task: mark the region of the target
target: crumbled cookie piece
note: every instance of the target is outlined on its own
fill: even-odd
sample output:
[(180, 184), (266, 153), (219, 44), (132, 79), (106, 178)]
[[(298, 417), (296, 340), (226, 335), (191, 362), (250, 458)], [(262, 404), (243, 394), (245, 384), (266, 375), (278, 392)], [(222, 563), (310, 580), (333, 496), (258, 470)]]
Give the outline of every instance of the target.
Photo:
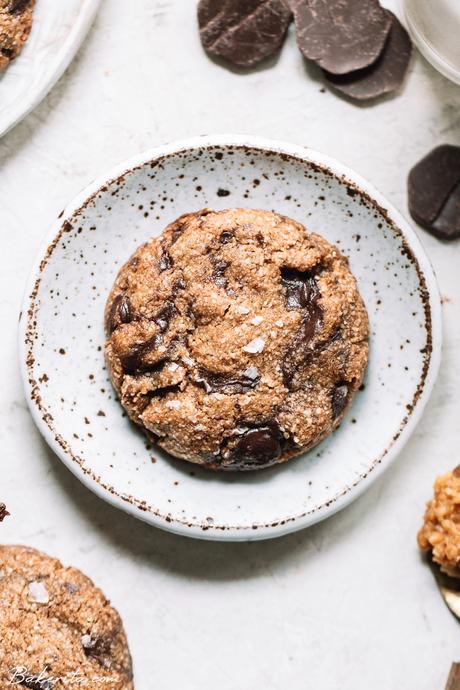
[(0, 72), (6, 68), (12, 60), (18, 56), (29, 36), (32, 27), (33, 15), (35, 0), (0, 0)]
[(368, 358), (368, 316), (345, 257), (321, 236), (308, 233), (301, 224), (272, 212), (245, 209), (233, 209), (219, 212), (207, 210), (183, 216), (169, 226), (162, 235), (141, 247), (120, 271), (106, 305), (106, 357), (113, 384), (130, 417), (152, 435), (163, 449), (175, 456), (210, 468), (227, 470), (258, 469), (293, 458), (320, 442), (338, 426), (362, 381)]
[(64, 567), (59, 561), (32, 549), (21, 546), (0, 546), (0, 687), (13, 685), (40, 690), (64, 687), (70, 690), (78, 690), (84, 685), (96, 690), (133, 690), (131, 659), (121, 619), (100, 590), (78, 570)]
[(435, 482), (433, 499), (428, 503), (424, 518), (424, 524), (418, 535), (418, 544), (422, 550), (431, 551), (433, 560), (440, 565), (442, 571), (453, 577), (460, 577), (460, 466), (453, 471), (437, 478)]
[(0, 503), (0, 522), (4, 522), (3, 521), (6, 517), (10, 515), (10, 514), (7, 509), (5, 504), (4, 503)]

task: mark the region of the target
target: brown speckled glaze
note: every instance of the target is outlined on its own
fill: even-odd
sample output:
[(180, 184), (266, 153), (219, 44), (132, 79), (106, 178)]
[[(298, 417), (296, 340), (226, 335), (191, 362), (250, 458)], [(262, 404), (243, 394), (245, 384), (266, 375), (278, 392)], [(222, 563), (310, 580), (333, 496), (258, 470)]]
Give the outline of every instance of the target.
[[(411, 229), (367, 184), (332, 161), (299, 148), (235, 138), (231, 144), (222, 139), (194, 141), (191, 146), (164, 148), (87, 190), (64, 214), (31, 279), (20, 328), (24, 378), (32, 412), (43, 434), (67, 465), (91, 488), (111, 502), (162, 528), (205, 538), (250, 539), (276, 536), (315, 522), (344, 506), (362, 491), (396, 453), (409, 434), (425, 402), (437, 370), (440, 340), (438, 295), (431, 269)], [(155, 463), (140, 434), (130, 424), (113, 397), (104, 364), (102, 348), (104, 337), (99, 317), (113, 279), (125, 256), (180, 214), (207, 206), (225, 208), (231, 205), (265, 208), (293, 217), (337, 244), (350, 261), (371, 318), (371, 366), (363, 392), (358, 394), (352, 420), (346, 418), (339, 432), (308, 455), (292, 461), (289, 467), (266, 470), (263, 481), (247, 476), (210, 478), (199, 469), (180, 469), (155, 449)], [(43, 339), (48, 319), (62, 323), (61, 337)], [(74, 265), (81, 283), (69, 287), (61, 271)], [(406, 325), (399, 333), (398, 322)]]

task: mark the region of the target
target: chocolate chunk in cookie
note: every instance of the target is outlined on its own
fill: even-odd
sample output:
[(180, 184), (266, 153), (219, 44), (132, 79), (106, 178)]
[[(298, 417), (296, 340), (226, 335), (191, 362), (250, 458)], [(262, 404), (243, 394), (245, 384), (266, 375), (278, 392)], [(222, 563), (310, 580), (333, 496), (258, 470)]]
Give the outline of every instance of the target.
[(112, 333), (117, 327), (123, 323), (129, 323), (133, 317), (131, 305), (129, 298), (122, 294), (119, 294), (114, 300), (111, 307), (106, 324), (106, 329), (108, 333)]
[(215, 393), (220, 392), (225, 394), (244, 393), (249, 391), (255, 389), (260, 379), (260, 374), (257, 368), (253, 366), (236, 376), (231, 374), (220, 373), (209, 371), (205, 369), (200, 369), (198, 373), (197, 383), (203, 386), (207, 393)]
[(198, 19), (202, 44), (209, 54), (226, 60), (235, 65), (242, 67), (251, 67), (263, 60), (276, 54), (282, 46), (292, 15), (284, 0), (200, 0), (198, 7)]
[(33, 690), (37, 688), (77, 687), (79, 677), (88, 680), (94, 690), (102, 690), (108, 687), (118, 690), (133, 690), (131, 657), (120, 617), (99, 589), (77, 569), (64, 567), (59, 561), (27, 547), (17, 546), (0, 546), (0, 636), (1, 642), (0, 687), (15, 685)]
[(32, 4), (32, 0), (10, 0), (7, 10), (12, 14), (18, 14), (23, 12)]
[(333, 387), (331, 398), (332, 410), (333, 414), (333, 418), (336, 419), (340, 417), (347, 406), (349, 393), (349, 384), (346, 382), (340, 382)]
[(242, 436), (233, 450), (231, 458), (233, 463), (240, 466), (245, 469), (268, 466), (277, 461), (281, 454), (283, 435), (276, 420), (270, 420), (243, 432)]
[(460, 147), (451, 145), (441, 145), (433, 150), (418, 163), (414, 167), (409, 174), (408, 185), (409, 208), (411, 215), (415, 221), (434, 235), (445, 240), (451, 240), (460, 237)]
[(297, 39), (300, 50), (306, 58), (315, 61), (320, 67), (334, 74), (344, 74), (368, 67), (376, 61), (383, 49), (392, 25), (391, 17), (381, 6), (378, 0), (289, 0), (294, 13)]
[(281, 282), (286, 292), (287, 309), (299, 308), (299, 309), (311, 307), (318, 299), (318, 290), (315, 278), (316, 270), (302, 271), (292, 268), (283, 267), (281, 270)]
[(392, 24), (391, 29), (381, 54), (374, 63), (367, 67), (347, 74), (336, 75), (325, 71), (324, 74), (328, 82), (337, 90), (349, 97), (358, 100), (366, 100), (378, 97), (397, 90), (402, 86), (408, 69), (412, 52), (412, 45), (409, 35), (395, 15), (388, 11), (386, 12), (391, 16)]

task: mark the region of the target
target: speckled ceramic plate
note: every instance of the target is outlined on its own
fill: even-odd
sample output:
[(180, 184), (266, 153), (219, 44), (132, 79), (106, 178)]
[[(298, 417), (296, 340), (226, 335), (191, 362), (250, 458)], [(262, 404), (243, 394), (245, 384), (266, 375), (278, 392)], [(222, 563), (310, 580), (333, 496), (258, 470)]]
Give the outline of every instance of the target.
[[(111, 503), (159, 527), (189, 536), (225, 540), (244, 540), (276, 537), (319, 521), (351, 502), (378, 477), (406, 442), (422, 412), (438, 371), (441, 344), (440, 303), (433, 271), (410, 225), (366, 182), (335, 161), (304, 148), (252, 138), (221, 136), (201, 138), (163, 147), (138, 156), (91, 185), (67, 207), (50, 232), (29, 281), (20, 328), (21, 363), (27, 399), (38, 427), (58, 456), (91, 489)], [(336, 244), (348, 256), (369, 312), (372, 332), (370, 362), (364, 389), (358, 394), (340, 429), (313, 451), (280, 467), (253, 473), (215, 475), (146, 447), (145, 437), (128, 421), (114, 396), (103, 361), (103, 309), (109, 290), (119, 268), (135, 249), (182, 213), (206, 207), (217, 209), (242, 206), (274, 210), (298, 220)]]
[(0, 74), (0, 137), (27, 115), (46, 95), (63, 73), (75, 55), (90, 27), (101, 0), (37, 0), (34, 12), (34, 21), (31, 34), (21, 54), (13, 61), (5, 72)]

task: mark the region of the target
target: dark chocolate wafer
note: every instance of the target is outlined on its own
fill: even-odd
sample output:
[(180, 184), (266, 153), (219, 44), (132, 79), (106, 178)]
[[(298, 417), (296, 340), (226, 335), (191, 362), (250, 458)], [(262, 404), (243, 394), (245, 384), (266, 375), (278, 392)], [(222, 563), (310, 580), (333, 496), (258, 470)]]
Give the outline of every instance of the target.
[(301, 51), (306, 58), (315, 61), (320, 67), (334, 74), (344, 74), (368, 67), (376, 61), (383, 49), (392, 25), (391, 17), (387, 11), (382, 8), (378, 0), (290, 0), (290, 5), (293, 10), (298, 44)]
[(395, 15), (387, 11), (392, 20), (392, 26), (383, 50), (381, 54), (373, 64), (366, 68), (342, 75), (337, 75), (324, 71), (325, 78), (335, 89), (354, 99), (361, 100), (368, 100), (397, 90), (402, 85), (409, 66), (412, 49), (412, 45), (409, 35)]
[(460, 237), (460, 147), (451, 145), (441, 145), (433, 150), (412, 168), (409, 174), (408, 183), (409, 211), (414, 220), (434, 235), (442, 239), (451, 240)]
[(198, 20), (202, 44), (208, 53), (216, 57), (222, 58), (237, 66), (244, 67), (251, 67), (268, 57), (275, 55), (280, 50), (293, 15), (284, 0), (200, 0), (198, 7)]

